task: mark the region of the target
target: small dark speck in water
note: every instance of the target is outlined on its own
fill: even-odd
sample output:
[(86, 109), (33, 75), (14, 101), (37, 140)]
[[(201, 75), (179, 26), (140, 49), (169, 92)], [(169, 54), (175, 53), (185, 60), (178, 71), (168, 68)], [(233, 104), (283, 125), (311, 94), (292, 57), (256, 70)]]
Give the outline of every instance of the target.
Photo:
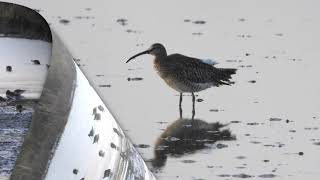
[(127, 78), (128, 81), (140, 81), (144, 79), (140, 77), (135, 77), (133, 78)]
[(95, 76), (99, 77), (103, 77), (105, 75), (101, 74), (98, 74)]
[(184, 19), (184, 22), (191, 22), (191, 20), (189, 19)]
[(252, 126), (255, 125), (259, 125), (259, 123), (255, 122), (251, 122), (253, 123), (248, 123), (246, 124)]
[(247, 20), (244, 18), (239, 18), (238, 21), (243, 22)]
[(249, 53), (245, 53), (245, 56), (249, 56), (251, 54)]
[(240, 178), (250, 178), (254, 177), (254, 176), (242, 173), (240, 174), (231, 175), (233, 176), (231, 177)]
[(70, 20), (64, 19), (62, 19), (58, 21), (61, 22), (59, 23), (66, 25), (70, 23)]
[(99, 85), (99, 87), (111, 87), (111, 85), (107, 85), (103, 84), (105, 85)]
[(215, 112), (224, 111), (223, 109), (218, 110), (220, 109), (210, 109), (209, 111), (211, 112)]
[(118, 148), (117, 147), (114, 143), (110, 143), (110, 147), (114, 149)]
[(203, 35), (203, 33), (201, 32), (193, 32), (192, 35), (199, 36)]
[(17, 104), (16, 106), (16, 110), (21, 113), (23, 110), (23, 106), (21, 104)]
[(79, 179), (81, 180), (85, 180), (84, 176), (83, 178)]
[(197, 161), (191, 160), (184, 160), (181, 162), (186, 163), (195, 163)]
[(289, 130), (289, 132), (294, 133), (297, 131), (295, 130)]
[(228, 146), (228, 145), (220, 143), (219, 143), (215, 146), (219, 149), (227, 148)]
[(96, 143), (98, 143), (99, 139), (99, 134), (98, 134), (94, 136), (94, 139), (93, 144)]
[(214, 167), (215, 166), (209, 165), (208, 164), (207, 168), (211, 168), (210, 169)]
[(287, 118), (286, 123), (289, 123), (291, 121), (288, 119)]
[(86, 11), (91, 11), (93, 9), (89, 8), (85, 8)]
[(94, 120), (101, 120), (101, 114), (97, 113), (94, 115)]
[(151, 145), (143, 144), (137, 144), (139, 145), (135, 145), (135, 147), (142, 148), (149, 148), (150, 146)]
[(216, 176), (220, 177), (230, 177), (232, 175), (226, 174), (221, 174)]
[(204, 100), (200, 98), (199, 99), (198, 97), (197, 102), (203, 102)]
[(250, 141), (250, 143), (255, 144), (261, 144), (261, 142), (257, 141)]
[(256, 80), (249, 80), (251, 81), (247, 81), (250, 83), (256, 83)]
[(108, 169), (104, 171), (104, 174), (103, 178), (109, 177), (111, 173), (111, 171), (112, 170)]
[(73, 174), (78, 174), (79, 170), (77, 169), (73, 169)]
[(99, 104), (98, 109), (103, 112), (104, 110), (103, 106), (101, 104), (100, 106)]
[(128, 20), (124, 18), (119, 18), (119, 20), (118, 18), (116, 22), (123, 26), (127, 25)]
[(6, 71), (8, 72), (12, 72), (12, 66), (6, 66)]
[(263, 162), (270, 162), (270, 160), (263, 160)]
[(93, 126), (88, 135), (90, 137), (94, 136), (94, 131)]
[(32, 61), (34, 65), (40, 65), (41, 64), (39, 60), (33, 59), (35, 60), (31, 60), (31, 63)]
[(106, 156), (105, 155), (105, 152), (101, 150), (99, 152), (99, 156), (102, 157)]
[(155, 123), (162, 124), (167, 124), (169, 122), (160, 121)]
[(113, 131), (120, 137), (122, 137), (123, 136), (118, 129), (114, 128), (113, 127)]
[(273, 174), (261, 174), (263, 175), (259, 175), (258, 177), (263, 178), (273, 178), (277, 176)]
[(283, 119), (279, 118), (270, 118), (269, 121), (281, 121)]
[(316, 142), (312, 144), (316, 145), (319, 145), (320, 147), (320, 142)]
[(243, 156), (237, 156), (236, 159), (245, 159), (247, 157)]
[(281, 33), (277, 33), (274, 35), (279, 36), (283, 36), (285, 34)]
[(206, 21), (202, 20), (197, 20), (192, 22), (195, 24), (206, 24)]
[(303, 152), (299, 152), (298, 155), (303, 156), (305, 154)]
[(236, 121), (231, 121), (231, 123), (241, 123), (241, 121), (240, 121), (234, 120)]

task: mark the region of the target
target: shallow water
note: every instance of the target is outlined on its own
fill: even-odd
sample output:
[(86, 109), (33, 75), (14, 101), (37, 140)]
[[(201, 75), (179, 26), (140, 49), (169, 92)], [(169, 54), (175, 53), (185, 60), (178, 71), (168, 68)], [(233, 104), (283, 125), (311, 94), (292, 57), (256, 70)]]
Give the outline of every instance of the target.
[[(0, 71), (0, 96), (4, 97), (7, 90), (13, 91), (16, 89), (22, 89), (27, 91), (22, 95), (26, 98), (35, 99), (39, 98), (41, 93), (43, 84), (45, 81), (49, 63), (49, 60), (51, 56), (51, 43), (46, 42), (39, 40), (31, 40), (27, 39), (15, 38), (0, 37), (0, 56), (1, 54), (0, 63), (1, 66)], [(39, 60), (41, 64), (36, 66), (31, 60)], [(8, 72), (6, 69), (7, 65), (12, 67), (12, 71)]]
[[(146, 1), (134, 2), (110, 1), (91, 4), (87, 1), (65, 2), (62, 8), (57, 1), (48, 3), (34, 1), (27, 4), (38, 9), (58, 32), (75, 55), (81, 68), (89, 78), (132, 141), (139, 146), (138, 150), (159, 179), (236, 179), (240, 178), (259, 179), (288, 179), (292, 180), (305, 178), (313, 180), (319, 179), (320, 173), (318, 166), (319, 157), (320, 114), (319, 109), (320, 103), (318, 78), (320, 74), (318, 70), (320, 55), (318, 51), (320, 36), (318, 1), (278, 1), (274, 0), (258, 1), (211, 1), (207, 0), (200, 3), (189, 1)], [(186, 152), (178, 155), (169, 155), (161, 168), (153, 168), (154, 149), (162, 133), (179, 119), (178, 94), (167, 86), (152, 69), (152, 57), (145, 55), (128, 64), (124, 64), (128, 57), (146, 49), (154, 42), (161, 42), (166, 46), (169, 54), (176, 52), (195, 57), (215, 59), (219, 62), (218, 67), (239, 68), (234, 78), (236, 83), (229, 87), (212, 88), (199, 93), (197, 97), (204, 100), (196, 103), (196, 118), (207, 124), (213, 123), (230, 124), (223, 129), (228, 129), (236, 140), (221, 140), (207, 144), (205, 148), (198, 149), (191, 153)], [(183, 101), (183, 119), (191, 119), (191, 96), (185, 95)], [(135, 77), (144, 78), (138, 81), (127, 81)], [(68, 19), (69, 23), (59, 23), (60, 19)], [(119, 19), (126, 19), (125, 25), (119, 24)], [(78, 16), (89, 16), (94, 18), (76, 18)], [(182, 139), (176, 137), (169, 140), (178, 141)]]

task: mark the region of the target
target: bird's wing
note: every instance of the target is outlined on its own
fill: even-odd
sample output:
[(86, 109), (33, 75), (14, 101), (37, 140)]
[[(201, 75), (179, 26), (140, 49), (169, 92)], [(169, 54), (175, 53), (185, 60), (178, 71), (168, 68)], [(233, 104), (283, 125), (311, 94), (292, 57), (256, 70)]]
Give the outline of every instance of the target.
[(226, 84), (230, 84), (229, 80), (231, 77), (230, 75), (226, 75), (223, 71), (223, 69), (216, 68), (213, 66), (203, 62), (199, 59), (186, 56), (179, 54), (173, 54), (168, 56), (169, 64), (174, 71), (180, 76), (184, 79), (186, 79), (194, 83), (207, 83), (211, 82), (215, 84), (215, 85)]

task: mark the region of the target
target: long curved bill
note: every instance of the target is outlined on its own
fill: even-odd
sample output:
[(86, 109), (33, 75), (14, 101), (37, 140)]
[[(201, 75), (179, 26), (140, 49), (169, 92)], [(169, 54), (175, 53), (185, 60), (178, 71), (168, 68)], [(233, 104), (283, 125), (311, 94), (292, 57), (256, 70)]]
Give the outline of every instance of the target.
[(133, 59), (137, 57), (145, 54), (149, 54), (151, 52), (148, 50), (141, 52), (129, 58), (126, 62), (127, 63)]

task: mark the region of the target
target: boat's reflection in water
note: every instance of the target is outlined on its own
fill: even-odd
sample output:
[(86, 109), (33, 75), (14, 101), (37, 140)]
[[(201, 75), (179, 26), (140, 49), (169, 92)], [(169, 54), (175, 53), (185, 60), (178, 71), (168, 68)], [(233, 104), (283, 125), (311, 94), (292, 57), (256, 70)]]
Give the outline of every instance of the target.
[(236, 139), (229, 129), (226, 129), (227, 124), (223, 124), (218, 122), (210, 123), (203, 120), (197, 119), (193, 119), (179, 118), (165, 129), (165, 130), (156, 141), (154, 152), (154, 157), (152, 160), (152, 165), (155, 169), (163, 167), (165, 164), (168, 156), (179, 157), (185, 154), (191, 154), (196, 152), (202, 149), (215, 147), (212, 145), (218, 141), (227, 141)]

